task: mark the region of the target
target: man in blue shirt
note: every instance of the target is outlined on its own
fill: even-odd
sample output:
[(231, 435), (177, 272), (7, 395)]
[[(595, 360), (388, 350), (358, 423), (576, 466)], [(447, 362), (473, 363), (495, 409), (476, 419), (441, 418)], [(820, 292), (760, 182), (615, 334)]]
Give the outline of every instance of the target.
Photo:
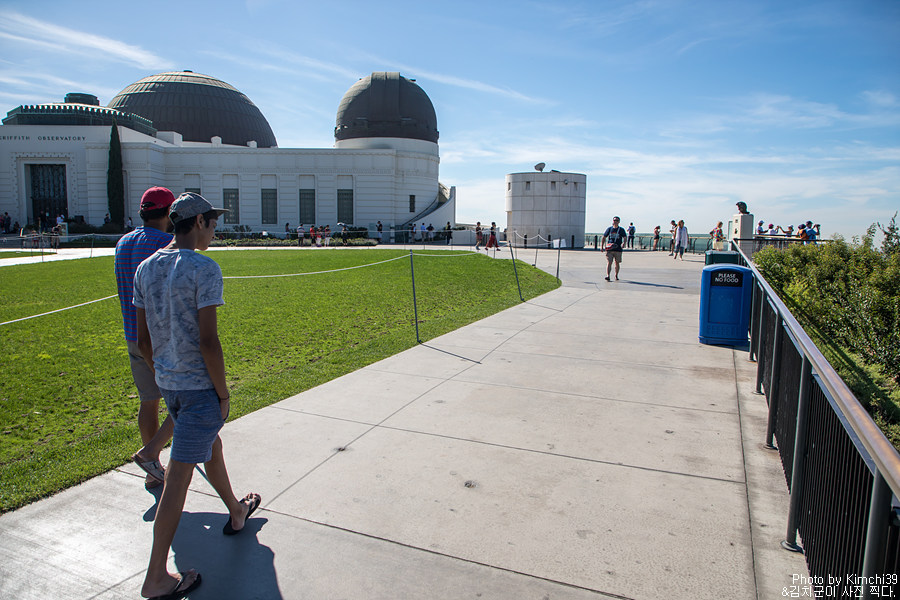
[(809, 242), (815, 242), (819, 234), (820, 226), (819, 224), (813, 225), (813, 221), (807, 221), (805, 231)]
[(614, 217), (612, 226), (607, 228), (602, 237), (601, 245), (607, 253), (607, 260), (608, 260), (606, 281), (610, 281), (610, 274), (612, 269), (613, 261), (615, 264), (615, 279), (619, 280), (619, 273), (622, 256), (622, 249), (627, 237), (625, 229), (619, 226), (620, 220), (618, 216)]
[(172, 436), (173, 428), (171, 418), (167, 417), (160, 428), (158, 412), (161, 394), (154, 380), (154, 376), (143, 357), (137, 343), (136, 313), (132, 303), (135, 271), (140, 263), (161, 248), (168, 246), (172, 241), (172, 235), (166, 232), (172, 227), (168, 215), (170, 206), (175, 200), (173, 193), (165, 187), (151, 187), (141, 196), (140, 213), (143, 224), (120, 239), (116, 246), (115, 259), (115, 271), (128, 353), (134, 382), (139, 392), (140, 404), (138, 420), (143, 446), (132, 458), (146, 473), (145, 486), (148, 490), (163, 484), (164, 470), (159, 462), (159, 453)]

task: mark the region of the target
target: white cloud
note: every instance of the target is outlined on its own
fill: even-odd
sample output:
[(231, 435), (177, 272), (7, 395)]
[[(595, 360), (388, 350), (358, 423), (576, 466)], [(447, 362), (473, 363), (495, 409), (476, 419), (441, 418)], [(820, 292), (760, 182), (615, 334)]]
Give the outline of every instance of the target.
[[(360, 78), (360, 72), (356, 69), (298, 54), (277, 46), (268, 43), (266, 44), (256, 44), (251, 47), (254, 51), (274, 59), (282, 63), (299, 66), (306, 69), (300, 73), (305, 75), (314, 76), (310, 71), (324, 73), (329, 75), (328, 80), (345, 82), (349, 81), (354, 82)], [(284, 68), (276, 64), (268, 67), (275, 69)], [(256, 63), (260, 66), (265, 63)]]
[(867, 91), (864, 91), (861, 95), (866, 102), (877, 107), (884, 108), (897, 108), (898, 104), (897, 98), (892, 94), (888, 92), (879, 90), (871, 90)]
[(13, 12), (1, 12), (0, 17), (0, 28), (2, 35), (8, 39), (15, 39), (56, 51), (86, 54), (98, 59), (121, 62), (149, 70), (157, 70), (170, 68), (170, 62), (139, 47), (109, 38), (60, 26)]
[(28, 104), (44, 102), (62, 102), (65, 92), (80, 91), (94, 94), (100, 97), (112, 97), (121, 90), (90, 82), (78, 81), (53, 75), (48, 73), (5, 70), (0, 72), (0, 83), (22, 90), (16, 95), (23, 96), (26, 89), (32, 95), (27, 100)]

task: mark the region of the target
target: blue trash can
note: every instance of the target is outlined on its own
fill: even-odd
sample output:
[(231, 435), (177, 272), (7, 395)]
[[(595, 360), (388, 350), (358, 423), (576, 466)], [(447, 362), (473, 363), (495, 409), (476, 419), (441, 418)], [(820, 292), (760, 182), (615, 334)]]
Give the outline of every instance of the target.
[(701, 283), (699, 339), (700, 343), (719, 345), (741, 345), (747, 343), (752, 299), (753, 274), (749, 268), (737, 265), (717, 264), (703, 267)]

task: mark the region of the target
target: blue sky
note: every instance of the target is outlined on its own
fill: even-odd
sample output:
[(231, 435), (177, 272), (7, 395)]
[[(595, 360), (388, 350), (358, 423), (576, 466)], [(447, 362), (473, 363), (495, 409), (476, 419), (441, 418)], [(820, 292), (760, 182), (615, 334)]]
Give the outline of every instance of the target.
[(504, 177), (544, 161), (549, 169), (587, 173), (587, 231), (602, 231), (615, 213), (644, 232), (682, 217), (692, 232), (704, 233), (735, 212), (734, 202), (742, 199), (759, 219), (786, 226), (811, 219), (822, 224), (824, 234), (860, 235), (872, 221), (888, 222), (900, 205), (900, 2), (893, 0), (804, 1), (697, 1), (411, 2), (291, 1), (110, 3), (110, 2), (3, 1), (0, 5), (0, 115), (23, 103), (59, 101), (70, 91), (95, 93), (103, 105), (134, 80), (162, 71), (188, 69), (220, 78), (244, 92), (266, 114), (281, 147), (331, 147), (337, 105), (349, 86), (373, 71), (396, 71), (417, 81), (434, 102), (440, 132), (441, 182), (458, 187), (457, 220), (504, 222)]

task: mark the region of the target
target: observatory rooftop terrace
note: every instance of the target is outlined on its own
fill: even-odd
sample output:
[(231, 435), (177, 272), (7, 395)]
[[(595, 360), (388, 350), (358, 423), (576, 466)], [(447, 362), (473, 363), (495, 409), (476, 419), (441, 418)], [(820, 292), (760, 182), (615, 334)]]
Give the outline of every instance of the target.
[[(782, 597), (796, 575), (807, 575), (802, 557), (782, 550), (788, 500), (778, 454), (764, 450), (766, 400), (752, 393), (755, 371), (744, 350), (700, 345), (697, 341), (701, 256), (675, 262), (664, 253), (625, 252), (620, 282), (606, 282), (603, 255), (592, 251), (562, 251), (559, 289), (227, 424), (222, 433), (235, 493), (260, 492), (264, 501), (241, 536), (222, 537), (223, 507), (204, 478), (196, 473), (170, 559), (170, 569), (198, 569), (204, 582), (190, 598), (532, 598), (749, 599)], [(0, 596), (20, 598), (137, 598), (150, 548), (155, 498), (143, 489), (141, 471), (130, 464), (0, 518)], [(557, 252), (542, 250), (537, 265), (555, 274)], [(533, 263), (534, 250), (519, 257)]]

